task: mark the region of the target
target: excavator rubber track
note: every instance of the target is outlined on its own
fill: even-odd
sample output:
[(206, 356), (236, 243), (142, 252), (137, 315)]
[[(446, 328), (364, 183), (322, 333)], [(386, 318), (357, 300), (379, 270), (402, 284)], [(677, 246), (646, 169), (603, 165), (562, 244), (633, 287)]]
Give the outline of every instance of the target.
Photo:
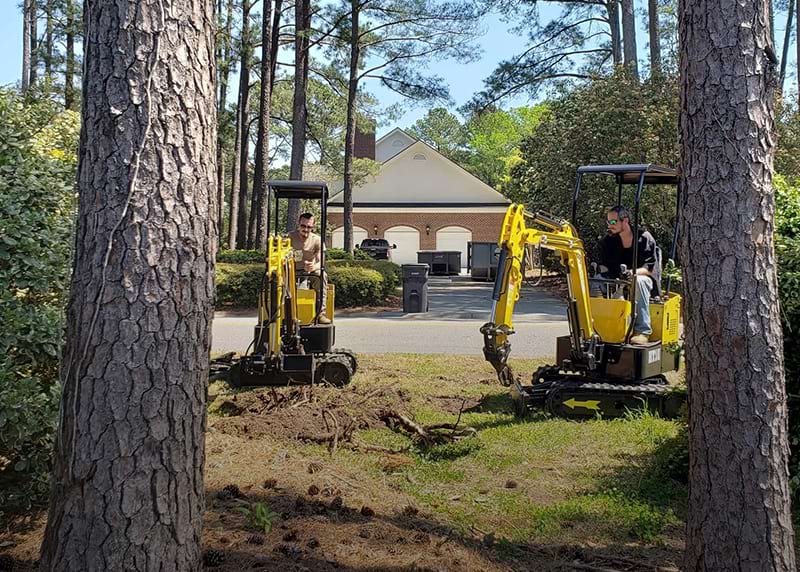
[(523, 416), (536, 411), (543, 411), (558, 417), (578, 419), (601, 417), (606, 418), (623, 417), (632, 412), (645, 410), (665, 418), (674, 418), (679, 416), (686, 399), (685, 393), (669, 385), (663, 375), (637, 382), (623, 383), (611, 383), (594, 379), (588, 376), (561, 372), (555, 367), (546, 367), (536, 371), (531, 385), (524, 385), (517, 380), (512, 384), (511, 394), (515, 403), (517, 415)]
[(246, 387), (303, 385), (318, 383), (326, 383), (336, 387), (342, 387), (350, 383), (357, 369), (357, 359), (355, 353), (347, 349), (335, 349), (330, 352), (313, 355), (314, 369), (313, 379), (307, 374), (280, 371), (269, 367), (256, 355), (240, 356), (234, 353), (226, 354), (210, 361), (209, 370), (209, 382), (222, 380), (234, 387)]

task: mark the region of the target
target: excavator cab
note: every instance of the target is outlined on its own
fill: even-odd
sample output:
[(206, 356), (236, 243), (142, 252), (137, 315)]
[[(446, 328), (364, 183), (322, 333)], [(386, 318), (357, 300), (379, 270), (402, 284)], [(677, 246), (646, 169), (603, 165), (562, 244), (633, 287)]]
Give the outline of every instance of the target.
[[(306, 273), (298, 269), (301, 252), (294, 251), (290, 237), (278, 233), (281, 209), (291, 198), (320, 201), (320, 237), (326, 237), (328, 188), (325, 182), (295, 181), (268, 181), (270, 207), (267, 214), (267, 243), (264, 274), (257, 295), (258, 315), (251, 344), (243, 355), (229, 354), (212, 362), (210, 379), (224, 379), (233, 387), (269, 386), (326, 382), (337, 387), (349, 383), (357, 368), (356, 356), (350, 350), (334, 349), (335, 337), (334, 309), (335, 289), (333, 285), (325, 285), (324, 275), (326, 266), (325, 249), (320, 252), (321, 273)], [(329, 320), (319, 320), (324, 314)], [(324, 287), (327, 295), (323, 296)]]
[[(632, 228), (635, 237), (640, 223), (639, 208), (644, 186), (653, 184), (678, 186), (679, 178), (675, 170), (649, 164), (584, 166), (579, 168), (573, 198), (571, 222), (543, 212), (528, 215), (522, 205), (511, 205), (506, 214), (498, 243), (501, 249), (490, 320), (480, 328), (484, 338), (484, 356), (494, 367), (502, 384), (510, 386), (520, 415), (539, 408), (566, 417), (623, 416), (628, 410), (646, 408), (665, 416), (676, 415), (684, 397), (673, 392), (667, 383), (664, 373), (679, 369), (679, 343), (680, 296), (670, 291), (671, 284), (661, 285), (660, 280), (649, 303), (653, 333), (648, 344), (634, 345), (630, 343), (636, 306), (635, 270), (629, 278), (610, 279), (590, 274), (585, 249), (577, 229), (577, 206), (585, 175), (602, 175), (615, 177), (618, 191), (618, 204), (622, 202), (623, 185), (635, 185)], [(511, 347), (510, 338), (514, 332), (512, 318), (524, 274), (524, 249), (528, 244), (556, 251), (565, 270), (568, 288), (567, 315), (571, 334), (556, 339), (556, 364), (539, 368), (528, 385), (514, 374), (508, 362)], [(677, 233), (677, 222), (670, 256), (674, 256)], [(634, 240), (633, 260), (637, 260), (638, 243)]]

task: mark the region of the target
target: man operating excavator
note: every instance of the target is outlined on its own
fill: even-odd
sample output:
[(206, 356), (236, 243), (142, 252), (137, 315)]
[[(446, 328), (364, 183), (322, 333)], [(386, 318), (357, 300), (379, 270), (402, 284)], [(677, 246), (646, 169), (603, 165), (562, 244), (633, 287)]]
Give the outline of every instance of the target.
[(651, 320), (649, 306), (651, 294), (655, 285), (652, 275), (657, 262), (656, 254), (657, 248), (655, 240), (648, 231), (640, 229), (638, 233), (638, 248), (636, 265), (633, 264), (634, 238), (629, 212), (624, 206), (618, 205), (609, 209), (606, 214), (608, 233), (600, 242), (600, 273), (604, 278), (621, 279), (621, 269), (623, 265), (628, 269), (635, 269), (636, 277), (636, 312), (633, 335), (630, 339), (630, 343), (638, 345), (647, 344), (652, 333)]

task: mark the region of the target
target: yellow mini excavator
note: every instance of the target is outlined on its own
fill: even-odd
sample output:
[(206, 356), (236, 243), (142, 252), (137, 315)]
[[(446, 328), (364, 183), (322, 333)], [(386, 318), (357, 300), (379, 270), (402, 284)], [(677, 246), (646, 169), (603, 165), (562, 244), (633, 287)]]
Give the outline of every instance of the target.
[[(572, 205), (572, 222), (541, 212), (529, 216), (521, 205), (511, 205), (506, 213), (499, 240), (500, 254), (494, 290), (491, 319), (479, 329), (484, 336), (484, 356), (495, 369), (501, 384), (510, 386), (519, 416), (541, 408), (557, 416), (578, 418), (623, 416), (627, 410), (648, 409), (664, 416), (675, 416), (684, 400), (684, 395), (671, 390), (663, 373), (678, 369), (680, 357), (679, 340), (680, 296), (670, 291), (670, 282), (662, 291), (660, 281), (660, 251), (657, 252), (657, 267), (653, 274), (656, 284), (649, 306), (653, 331), (648, 344), (630, 345), (636, 308), (635, 287), (635, 270), (628, 279), (608, 279), (589, 275), (583, 242), (576, 231), (576, 211), (584, 175), (603, 175), (615, 177), (618, 190), (618, 203), (622, 203), (623, 185), (635, 185), (632, 231), (638, 237), (640, 199), (644, 185), (654, 184), (678, 186), (678, 176), (675, 170), (648, 164), (588, 166), (579, 167)], [(569, 298), (567, 311), (570, 334), (556, 339), (556, 365), (538, 368), (529, 384), (524, 384), (512, 371), (508, 363), (511, 347), (509, 339), (514, 332), (512, 318), (523, 280), (526, 244), (558, 252), (566, 274)], [(674, 255), (678, 226), (676, 221), (671, 259)], [(633, 261), (637, 260), (637, 242), (633, 241)], [(628, 292), (621, 298), (611, 292)]]
[[(228, 354), (211, 362), (210, 380), (223, 379), (235, 387), (287, 385), (324, 382), (337, 386), (348, 384), (357, 368), (356, 356), (350, 350), (332, 349), (335, 339), (334, 308), (335, 290), (333, 285), (327, 285), (326, 307), (323, 312), (322, 282), (320, 273), (307, 274), (296, 270), (296, 260), (301, 259), (301, 254), (294, 251), (290, 239), (277, 233), (281, 201), (292, 199), (308, 199), (320, 201), (320, 235), (326, 237), (328, 188), (324, 182), (290, 181), (268, 181), (269, 192), (274, 201), (274, 209), (270, 208), (267, 217), (267, 237), (266, 266), (257, 296), (258, 320), (255, 327), (253, 340), (244, 355)], [(321, 271), (326, 270), (324, 247), (321, 253)], [(328, 321), (318, 319), (322, 315), (328, 316)]]

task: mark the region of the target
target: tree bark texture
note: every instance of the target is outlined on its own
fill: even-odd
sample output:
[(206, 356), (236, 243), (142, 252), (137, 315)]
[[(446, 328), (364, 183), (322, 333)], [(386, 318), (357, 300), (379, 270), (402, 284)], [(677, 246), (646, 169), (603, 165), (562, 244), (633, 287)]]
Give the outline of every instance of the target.
[(37, 29), (38, 19), (38, 13), (37, 0), (30, 0), (30, 50), (29, 82), (29, 86), (32, 87), (36, 85), (38, 78), (38, 66), (39, 62), (38, 47), (38, 33)]
[(54, 0), (46, 0), (45, 9), (45, 14), (46, 18), (45, 25), (45, 59), (44, 63), (45, 69), (45, 77), (48, 81), (52, 81), (52, 67), (54, 54), (53, 37), (53, 30), (55, 14), (54, 13)]
[(250, 67), (252, 52), (252, 45), (249, 22), (251, 5), (249, 0), (243, 0), (242, 5), (242, 26), (240, 72), (240, 122), (239, 133), (240, 137), (239, 148), (239, 190), (238, 197), (239, 201), (236, 240), (236, 249), (246, 249), (248, 226), (248, 197), (249, 183), (248, 178), (249, 168), (250, 116), (249, 118)]
[(788, 473), (787, 409), (783, 369), (782, 339), (773, 238), (774, 199), (772, 185), (774, 149), (774, 93), (777, 77), (765, 50), (770, 44), (768, 3), (764, 0), (731, 2), (681, 0), (679, 11), (681, 87), (682, 179), (682, 258), (684, 265), (686, 374), (690, 403), (689, 424), (690, 481), (685, 571), (736, 570), (795, 571)]
[[(302, 180), (305, 157), (307, 122), (307, 109), (306, 98), (309, 62), (310, 8), (310, 0), (296, 0), (295, 7), (295, 67), (292, 124), (292, 148), (290, 166), (290, 180)], [(289, 200), (287, 216), (287, 230), (291, 231), (295, 229), (300, 212), (300, 200)]]
[(353, 164), (353, 158), (355, 143), (356, 115), (355, 110), (358, 87), (358, 65), (360, 56), (359, 20), (360, 0), (351, 0), (351, 49), (347, 106), (346, 119), (346, 128), (344, 166), (343, 203), (344, 247), (347, 252), (352, 253), (354, 249), (353, 238), (353, 200), (352, 196)]
[(57, 439), (52, 493), (40, 564), (42, 571), (195, 571), (201, 568), (200, 538), (204, 500), (203, 477), (207, 378), (214, 293), (215, 227), (215, 108), (212, 0), (164, 0), (157, 2), (86, 0), (84, 96), (79, 171), (79, 215), (62, 372), (63, 393)]
[(621, 0), (622, 12), (622, 25), (624, 58), (624, 65), (634, 77), (639, 78), (638, 69), (637, 51), (636, 40), (636, 26), (634, 6), (634, 0)]
[(649, 40), (650, 62), (650, 71), (651, 75), (658, 74), (661, 72), (661, 53), (658, 14), (658, 0), (648, 0), (648, 18)]
[(787, 20), (780, 63), (779, 90), (783, 93), (787, 67), (787, 62), (789, 50), (789, 45), (791, 40), (795, 2), (794, 0), (789, 0), (787, 12)]
[(23, 33), (21, 87), (22, 93), (27, 92), (30, 86), (31, 49), (31, 30), (32, 8), (32, 0), (24, 0), (23, 9)]
[(609, 23), (611, 41), (612, 59), (615, 66), (622, 65), (623, 61), (619, 11), (619, 0), (607, 0), (606, 7)]
[(268, 198), (267, 176), (269, 164), (269, 141), (271, 89), (273, 84), (272, 73), (272, 27), (271, 0), (264, 0), (262, 15), (262, 44), (260, 100), (254, 178), (254, 210), (257, 214), (253, 239), (253, 246), (260, 250), (264, 249), (266, 244), (265, 224), (267, 220)]

